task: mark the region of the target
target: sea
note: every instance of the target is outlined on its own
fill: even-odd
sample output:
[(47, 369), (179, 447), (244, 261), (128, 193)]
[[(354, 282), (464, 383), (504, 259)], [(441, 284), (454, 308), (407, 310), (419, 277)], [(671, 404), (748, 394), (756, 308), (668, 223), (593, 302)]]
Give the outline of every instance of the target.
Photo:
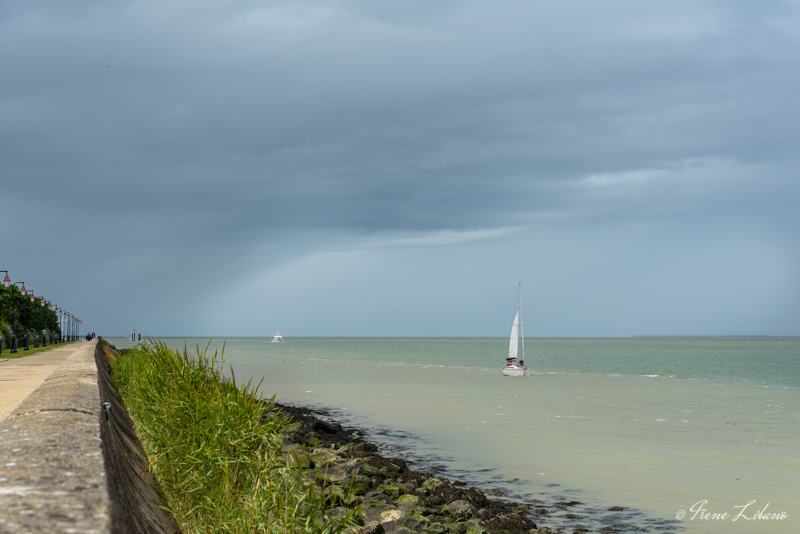
[[(286, 338), (284, 343), (272, 343), (270, 338), (160, 338), (161, 342), (177, 349), (216, 351), (224, 357), (224, 371), (240, 384), (251, 380), (261, 395), (283, 403), (323, 409), (343, 425), (362, 429), (385, 456), (405, 458), (413, 469), (428, 471), (483, 489), (488, 495), (531, 504), (535, 523), (569, 532), (582, 528), (589, 532), (800, 533), (800, 338), (531, 338), (525, 340), (526, 377), (505, 377), (500, 372), (508, 346), (508, 338)], [(107, 339), (121, 348), (132, 346), (130, 339)]]

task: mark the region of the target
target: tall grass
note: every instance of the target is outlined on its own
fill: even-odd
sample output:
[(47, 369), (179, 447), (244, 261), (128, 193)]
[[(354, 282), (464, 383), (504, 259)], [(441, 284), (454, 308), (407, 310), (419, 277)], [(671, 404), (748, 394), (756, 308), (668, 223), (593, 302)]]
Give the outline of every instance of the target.
[(198, 350), (196, 355), (175, 351), (160, 343), (150, 341), (119, 357), (114, 365), (115, 384), (134, 422), (137, 433), (147, 453), (152, 472), (177, 522), (185, 533), (238, 533), (259, 532), (282, 533), (337, 533), (352, 525), (348, 515), (328, 514), (327, 505), (313, 484), (302, 475), (302, 470), (283, 459), (280, 454), (282, 435), (289, 423), (272, 411), (264, 418), (265, 405), (253, 401), (254, 388), (249, 382), (240, 387), (222, 377), (219, 370), (223, 358)]

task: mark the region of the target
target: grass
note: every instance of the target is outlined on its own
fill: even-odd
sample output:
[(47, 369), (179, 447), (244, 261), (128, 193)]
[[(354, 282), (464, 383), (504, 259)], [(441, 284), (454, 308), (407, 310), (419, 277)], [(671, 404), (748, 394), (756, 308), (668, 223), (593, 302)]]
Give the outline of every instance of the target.
[(46, 346), (41, 346), (34, 348), (33, 343), (29, 341), (29, 350), (24, 350), (24, 339), (20, 345), (20, 339), (17, 339), (17, 353), (10, 353), (10, 346), (6, 346), (6, 342), (4, 341), (3, 349), (0, 353), (0, 357), (13, 359), (16, 358), (20, 358), (49, 350), (71, 344), (77, 341), (64, 342), (66, 343), (49, 344)]
[(194, 355), (173, 350), (160, 343), (149, 341), (120, 356), (113, 362), (115, 384), (134, 422), (137, 434), (145, 449), (152, 472), (171, 512), (182, 530), (187, 533), (241, 533), (258, 532), (281, 533), (339, 533), (352, 526), (352, 513), (333, 513), (312, 481), (304, 477), (301, 469), (281, 456), (282, 436), (288, 428), (287, 421), (262, 403), (254, 401), (254, 388), (249, 382), (240, 387), (220, 375), (222, 358), (200, 350)]

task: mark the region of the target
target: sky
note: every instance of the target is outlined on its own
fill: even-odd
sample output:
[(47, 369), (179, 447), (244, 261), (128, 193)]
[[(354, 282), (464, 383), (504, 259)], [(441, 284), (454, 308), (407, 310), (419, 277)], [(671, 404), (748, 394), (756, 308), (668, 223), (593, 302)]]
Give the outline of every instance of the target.
[(792, 1), (709, 0), (457, 1), (76, 0), (72, 2), (8, 0), (0, 7), (0, 269), (84, 322), (82, 328), (111, 338), (136, 331), (148, 336), (325, 336), (508, 336), (515, 309), (521, 283), (525, 337), (675, 335), (800, 335), (800, 149), (800, 4)]

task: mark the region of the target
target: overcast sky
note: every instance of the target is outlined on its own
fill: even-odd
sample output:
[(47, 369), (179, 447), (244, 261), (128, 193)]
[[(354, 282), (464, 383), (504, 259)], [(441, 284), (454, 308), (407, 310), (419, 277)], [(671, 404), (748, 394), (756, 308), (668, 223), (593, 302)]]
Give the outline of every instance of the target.
[(268, 336), (279, 330), (286, 336), (507, 336), (514, 313), (518, 283), (522, 283), (525, 336), (738, 335), (800, 335), (800, 103), (800, 3), (788, 1), (435, 1), (86, 0), (69, 2), (5, 0), (0, 12), (0, 270), (83, 320), (85, 329), (111, 337), (136, 330), (152, 336)]

